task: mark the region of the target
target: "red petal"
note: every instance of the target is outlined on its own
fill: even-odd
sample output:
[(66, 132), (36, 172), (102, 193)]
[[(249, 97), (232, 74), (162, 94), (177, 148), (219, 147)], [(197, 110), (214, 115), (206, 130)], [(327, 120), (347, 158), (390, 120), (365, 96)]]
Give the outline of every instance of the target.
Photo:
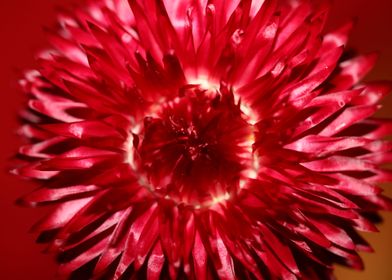
[[(143, 209), (141, 206), (140, 209), (133, 209), (133, 215), (135, 219), (132, 224), (130, 228), (129, 233), (124, 250), (124, 252), (117, 267), (115, 272), (114, 279), (119, 279), (130, 265), (134, 262), (136, 257), (137, 251), (137, 244), (140, 238), (143, 231), (148, 230), (146, 226), (149, 220), (154, 219), (153, 214), (155, 217), (156, 211), (156, 205), (152, 205), (149, 209)], [(140, 244), (142, 248), (144, 244)], [(140, 261), (144, 261), (141, 258)], [(142, 258), (144, 256), (139, 256)]]
[(66, 224), (73, 218), (76, 213), (77, 213), (92, 201), (92, 198), (81, 198), (83, 199), (78, 199), (67, 202), (61, 204), (50, 214), (41, 220), (33, 226), (31, 230), (35, 232), (36, 231), (43, 231), (55, 229), (63, 227)]
[(325, 159), (317, 160), (309, 162), (303, 163), (301, 165), (313, 171), (322, 172), (332, 172), (353, 171), (369, 171), (374, 169), (374, 165), (371, 164), (356, 158), (347, 157), (341, 156), (332, 156)]
[(366, 74), (373, 68), (377, 59), (377, 55), (375, 53), (359, 56), (353, 59), (345, 61), (340, 64), (341, 70), (331, 82), (335, 87), (335, 89), (342, 90), (348, 89), (363, 79)]
[(219, 257), (219, 263), (218, 261), (214, 261), (215, 266), (218, 276), (222, 279), (228, 280), (235, 279), (235, 275), (233, 261), (231, 255), (227, 249), (227, 248), (218, 231), (216, 234), (216, 239), (213, 241), (216, 242), (216, 251)]
[(76, 186), (69, 186), (61, 188), (51, 189), (44, 187), (45, 188), (40, 188), (27, 195), (24, 196), (17, 201), (24, 205), (36, 206), (38, 204), (36, 203), (51, 202), (65, 199), (71, 197), (69, 198), (75, 199), (74, 196), (77, 195), (81, 196), (85, 196), (86, 194), (93, 195), (91, 192), (95, 191), (99, 189), (96, 185), (78, 185)]
[(129, 223), (128, 225), (130, 213), (132, 212), (132, 207), (125, 210), (115, 228), (112, 235), (107, 247), (102, 253), (95, 267), (94, 271), (94, 275), (98, 276), (104, 273), (110, 264), (124, 251), (127, 234), (127, 232), (129, 229)]
[(195, 273), (196, 279), (205, 280), (207, 279), (207, 253), (198, 231), (196, 231), (195, 240), (193, 249), (192, 253), (194, 264)]
[(286, 244), (282, 243), (280, 239), (266, 226), (262, 225), (264, 224), (259, 223), (258, 225), (264, 237), (264, 241), (269, 245), (270, 249), (274, 252), (277, 257), (278, 260), (290, 270), (293, 274), (300, 275), (300, 272), (298, 268), (292, 253), (290, 249)]
[(350, 250), (354, 250), (355, 249), (355, 245), (350, 237), (343, 229), (328, 222), (309, 218), (310, 221), (318, 228), (321, 233), (323, 233), (326, 238), (332, 242), (342, 247)]
[(297, 123), (295, 128), (293, 132), (293, 138), (304, 132), (316, 126), (321, 123), (336, 112), (345, 106), (354, 97), (360, 94), (361, 90), (354, 90), (352, 91), (345, 91), (323, 95), (318, 96), (308, 103), (307, 108), (312, 109), (318, 109), (315, 112), (304, 120)]
[(344, 46), (346, 45), (350, 34), (353, 27), (354, 23), (355, 22), (351, 21), (336, 30), (327, 34), (323, 37), (323, 44), (321, 50), (320, 48), (320, 53), (324, 53), (329, 50), (333, 48)]
[[(362, 93), (351, 101), (351, 104), (356, 105), (374, 105), (379, 103), (386, 95), (392, 91), (392, 82), (388, 81), (384, 81), (382, 82), (376, 82), (368, 83), (364, 85), (364, 89)], [(360, 89), (363, 86), (359, 86)]]
[(19, 153), (30, 157), (42, 158), (46, 159), (55, 156), (47, 153), (44, 153), (44, 151), (52, 146), (62, 142), (66, 139), (62, 137), (54, 137), (47, 140), (42, 141), (35, 144), (27, 145), (23, 146), (19, 149)]
[(284, 148), (289, 149), (295, 150), (299, 152), (303, 152), (311, 154), (318, 153), (319, 157), (329, 153), (348, 149), (357, 147), (361, 147), (370, 142), (371, 141), (365, 138), (355, 137), (327, 137), (319, 135), (310, 135), (291, 143), (284, 146)]
[(40, 163), (36, 163), (34, 164), (28, 164), (21, 167), (15, 168), (10, 172), (16, 175), (17, 175), (34, 179), (38, 179), (45, 180), (52, 178), (60, 173), (58, 172), (60, 171), (48, 171), (40, 170), (39, 165), (40, 167)]
[(165, 258), (163, 254), (161, 246), (159, 242), (157, 242), (153, 250), (152, 251), (148, 261), (147, 270), (147, 279), (155, 280), (159, 280), (160, 279), (160, 275), (165, 261)]
[(68, 124), (67, 123), (49, 124), (40, 126), (48, 131), (49, 131), (63, 136), (82, 139), (93, 137), (101, 138), (114, 137), (114, 138), (123, 136), (120, 133), (111, 127), (99, 121), (82, 121), (80, 122), (76, 122)]
[(319, 135), (324, 136), (333, 136), (354, 124), (372, 115), (380, 108), (376, 105), (371, 105), (369, 106), (362, 106), (350, 107), (348, 108), (319, 133)]
[(108, 237), (106, 237), (90, 248), (86, 250), (80, 255), (76, 258), (69, 262), (65, 264), (60, 265), (58, 273), (61, 275), (69, 275), (83, 265), (87, 263), (95, 258), (99, 256), (106, 246), (108, 241)]
[(380, 194), (382, 190), (380, 188), (366, 182), (346, 175), (340, 174), (328, 174), (329, 177), (335, 178), (338, 183), (336, 185), (332, 185), (328, 186), (330, 187), (348, 194), (352, 195), (363, 196)]

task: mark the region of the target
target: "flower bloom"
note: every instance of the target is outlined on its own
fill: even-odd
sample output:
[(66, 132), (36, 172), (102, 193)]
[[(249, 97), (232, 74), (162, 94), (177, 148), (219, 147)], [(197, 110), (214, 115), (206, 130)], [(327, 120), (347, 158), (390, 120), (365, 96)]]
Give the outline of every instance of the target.
[(20, 148), (21, 162), (14, 173), (40, 181), (42, 186), (18, 200), (20, 204), (34, 206), (53, 204), (57, 207), (33, 227), (40, 233), (38, 241), (49, 244), (48, 251), (58, 253), (60, 275), (84, 279), (262, 279), (323, 279), (331, 277), (335, 262), (360, 270), (362, 263), (356, 251), (372, 251), (356, 231), (377, 231), (372, 222), (378, 217), (377, 210), (391, 209), (391, 203), (375, 184), (391, 180), (391, 173), (381, 167), (391, 160), (391, 142), (382, 139), (392, 131), (392, 122), (371, 117), (379, 107), (378, 103), (392, 88), (389, 82), (358, 83), (375, 64), (375, 54), (352, 57), (343, 54), (351, 23), (324, 35), (323, 30), (329, 7), (328, 1), (278, 0), (252, 1), (248, 0), (96, 0), (71, 13), (63, 12), (59, 15), (57, 29), (48, 32), (51, 48), (39, 54), (39, 70), (26, 73), (21, 85), (28, 98), (28, 108), (24, 112), (25, 123), (20, 131), (30, 143)]

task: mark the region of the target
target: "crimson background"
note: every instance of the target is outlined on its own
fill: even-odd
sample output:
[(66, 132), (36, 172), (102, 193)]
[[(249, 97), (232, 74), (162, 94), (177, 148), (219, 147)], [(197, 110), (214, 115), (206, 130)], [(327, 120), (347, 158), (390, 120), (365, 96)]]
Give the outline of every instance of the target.
[[(0, 142), (0, 202), (0, 279), (5, 280), (40, 279), (54, 279), (56, 267), (52, 257), (41, 253), (43, 247), (34, 244), (34, 235), (28, 234), (28, 230), (35, 220), (45, 213), (48, 209), (25, 209), (14, 206), (15, 199), (32, 188), (30, 183), (21, 181), (5, 172), (8, 160), (16, 152), (19, 141), (15, 133), (17, 125), (16, 114), (22, 103), (22, 95), (17, 89), (17, 81), (22, 70), (34, 67), (34, 53), (46, 45), (42, 27), (52, 25), (55, 18), (55, 6), (68, 5), (77, 1), (67, 0), (0, 0), (0, 123), (1, 127)], [(391, 32), (392, 24), (392, 0), (335, 0), (329, 27), (337, 25), (352, 17), (358, 17), (359, 21), (352, 37), (350, 45), (362, 52), (376, 50), (381, 53), (379, 62), (368, 78), (387, 79), (392, 79), (392, 36)], [(380, 226), (381, 234), (365, 235), (374, 247), (377, 253), (364, 255), (366, 268), (364, 273), (354, 272), (339, 268), (337, 272), (339, 279), (372, 279), (383, 280), (392, 279), (392, 268), (390, 264), (392, 257), (392, 217), (391, 213), (385, 213), (386, 224)], [(379, 115), (392, 117), (392, 98), (388, 97)], [(392, 194), (390, 185), (386, 193)]]

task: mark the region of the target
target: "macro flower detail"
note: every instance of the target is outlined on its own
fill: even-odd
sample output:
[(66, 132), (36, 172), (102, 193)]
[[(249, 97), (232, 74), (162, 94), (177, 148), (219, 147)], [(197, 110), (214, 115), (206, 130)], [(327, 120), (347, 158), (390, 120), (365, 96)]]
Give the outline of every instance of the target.
[(347, 24), (332, 32), (323, 32), (330, 1), (288, 0), (253, 1), (249, 0), (93, 0), (72, 12), (63, 11), (58, 15), (58, 27), (47, 31), (51, 47), (39, 54), (37, 70), (27, 72), (20, 84), (28, 99), (28, 108), (22, 112), (24, 123), (19, 132), (29, 141), (19, 151), (20, 160), (13, 173), (38, 181), (40, 187), (17, 201), (23, 206), (54, 205), (54, 210), (32, 227), (39, 234), (38, 242), (48, 243), (47, 251), (57, 254), (60, 277), (80, 279), (332, 279), (335, 262), (360, 270), (363, 265), (357, 252), (373, 250), (356, 231), (378, 231), (372, 223), (379, 219), (378, 211), (392, 209), (391, 201), (376, 184), (391, 181), (391, 172), (383, 166), (391, 161), (391, 142), (385, 139), (392, 131), (392, 120), (374, 118), (381, 99), (392, 90), (392, 82), (360, 82), (377, 61), (374, 54), (353, 56), (344, 50), (352, 24)]

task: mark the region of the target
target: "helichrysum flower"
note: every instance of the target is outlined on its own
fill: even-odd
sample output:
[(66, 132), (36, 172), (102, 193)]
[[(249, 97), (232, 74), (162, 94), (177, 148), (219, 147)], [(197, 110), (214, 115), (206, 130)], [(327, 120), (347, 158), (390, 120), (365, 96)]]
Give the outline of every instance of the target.
[(346, 25), (331, 33), (322, 33), (329, 7), (328, 1), (272, 0), (259, 1), (241, 0), (92, 0), (83, 8), (59, 14), (57, 29), (48, 32), (51, 48), (39, 54), (39, 70), (28, 72), (21, 84), (28, 97), (28, 108), (23, 115), (26, 121), (20, 132), (31, 141), (19, 150), (23, 162), (14, 170), (17, 174), (38, 180), (42, 186), (19, 200), (21, 204), (34, 206), (54, 204), (57, 208), (33, 227), (40, 233), (39, 241), (49, 244), (48, 250), (58, 253), (61, 275), (77, 278), (132, 279), (321, 279), (332, 277), (334, 262), (358, 269), (363, 265), (356, 251), (371, 251), (370, 247), (356, 231), (376, 231), (372, 222), (380, 209), (391, 209), (391, 203), (375, 184), (391, 180), (391, 173), (380, 166), (391, 161), (391, 142), (382, 139), (392, 131), (391, 121), (371, 117), (379, 107), (378, 102), (392, 89), (389, 82), (358, 83), (375, 64), (376, 55), (342, 56), (351, 25)]

